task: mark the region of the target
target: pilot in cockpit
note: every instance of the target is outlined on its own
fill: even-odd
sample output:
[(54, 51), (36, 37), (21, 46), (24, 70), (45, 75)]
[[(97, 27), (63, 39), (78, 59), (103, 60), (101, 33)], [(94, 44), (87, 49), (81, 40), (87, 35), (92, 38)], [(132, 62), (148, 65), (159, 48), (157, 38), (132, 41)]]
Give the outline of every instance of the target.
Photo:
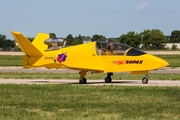
[(110, 43), (108, 43), (106, 47), (107, 49), (108, 50), (104, 53), (107, 55), (116, 55), (116, 53), (112, 51), (114, 51), (114, 45), (111, 41)]

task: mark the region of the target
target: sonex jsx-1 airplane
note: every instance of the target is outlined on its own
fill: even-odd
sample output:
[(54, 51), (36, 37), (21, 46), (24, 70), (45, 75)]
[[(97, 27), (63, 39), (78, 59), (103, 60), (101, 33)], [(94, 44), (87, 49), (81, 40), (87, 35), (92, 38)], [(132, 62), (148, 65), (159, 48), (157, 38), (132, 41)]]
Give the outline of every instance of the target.
[(22, 33), (18, 32), (12, 31), (13, 36), (19, 45), (22, 51), (25, 55), (23, 57), (23, 68), (45, 67), (49, 69), (53, 68), (57, 69), (66, 68), (70, 69), (79, 70), (80, 77), (79, 78), (79, 83), (84, 85), (87, 81), (85, 77), (87, 72), (89, 71), (97, 73), (107, 73), (105, 80), (106, 83), (111, 83), (112, 79), (111, 77), (114, 72), (131, 72), (131, 74), (145, 74), (145, 77), (142, 78), (142, 83), (147, 85), (148, 81), (148, 74), (150, 70), (156, 70), (170, 65), (164, 60), (135, 48), (127, 46), (123, 44), (116, 42), (105, 42), (99, 41), (67, 47), (63, 47), (66, 42), (64, 39), (53, 39), (49, 38), (49, 34), (42, 33), (38, 33), (34, 40), (31, 43)]

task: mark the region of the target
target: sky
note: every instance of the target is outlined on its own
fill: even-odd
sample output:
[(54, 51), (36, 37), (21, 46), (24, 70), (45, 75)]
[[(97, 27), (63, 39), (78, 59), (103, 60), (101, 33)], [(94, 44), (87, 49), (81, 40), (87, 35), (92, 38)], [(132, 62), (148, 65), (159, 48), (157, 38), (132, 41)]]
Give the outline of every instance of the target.
[(22, 32), (25, 36), (30, 37), (35, 37), (38, 32), (51, 33), (55, 33), (57, 37), (66, 37), (69, 33), (76, 37), (80, 34), (83, 36), (89, 36), (91, 37), (96, 34), (102, 35), (108, 38), (113, 37), (119, 37), (123, 34), (127, 34), (129, 31), (133, 31), (137, 33), (143, 32), (144, 30), (151, 29), (158, 29), (162, 31), (165, 35), (170, 35), (173, 30), (180, 30), (180, 0), (0, 0), (0, 34), (6, 35), (7, 39), (14, 39), (10, 32), (13, 31), (17, 31)]

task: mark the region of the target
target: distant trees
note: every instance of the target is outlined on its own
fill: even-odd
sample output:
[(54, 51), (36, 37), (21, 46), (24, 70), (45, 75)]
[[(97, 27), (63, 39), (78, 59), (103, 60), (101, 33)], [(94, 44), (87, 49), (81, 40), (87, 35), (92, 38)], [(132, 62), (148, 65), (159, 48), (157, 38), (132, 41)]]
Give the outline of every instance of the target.
[(96, 34), (94, 35), (93, 35), (92, 39), (91, 37), (92, 42), (95, 41), (105, 41), (106, 40), (105, 36)]
[(76, 45), (84, 43), (83, 42), (83, 35), (82, 37), (79, 33), (79, 36), (73, 37), (72, 34), (69, 34), (66, 38), (66, 45)]
[(141, 48), (148, 49), (160, 49), (164, 48), (165, 44), (166, 46), (167, 41), (166, 37), (164, 35), (160, 30), (156, 29), (149, 30), (149, 29), (147, 30), (142, 31), (144, 32), (138, 33), (140, 34), (131, 31), (126, 34), (121, 35), (119, 38), (119, 42), (124, 43), (122, 44), (126, 44), (133, 47), (139, 48), (141, 45)]
[(171, 32), (170, 40), (169, 41), (173, 43), (179, 43), (180, 41), (180, 30), (175, 30)]
[(69, 34), (66, 38), (66, 45), (73, 45), (73, 39), (74, 39), (72, 35), (73, 34)]
[(163, 33), (159, 30), (157, 29), (153, 29), (151, 30), (144, 30), (141, 34), (140, 32), (141, 38), (141, 43), (143, 48), (146, 49), (160, 49), (164, 48), (167, 42), (167, 40)]
[(160, 49), (164, 48), (165, 44), (166, 46), (167, 40), (167, 39), (161, 31), (157, 29), (148, 30), (150, 29), (146, 30), (144, 30), (144, 31), (140, 33), (136, 33), (131, 31), (126, 34), (121, 35), (119, 38), (119, 42), (125, 44), (126, 44), (133, 47), (139, 48), (141, 45), (141, 48), (146, 49)]
[(10, 51), (11, 50), (15, 47), (15, 45), (14, 41), (8, 39), (7, 40), (5, 35), (1, 35), (0, 33), (0, 50)]
[(121, 35), (119, 39), (119, 42), (125, 44), (126, 44), (133, 47), (139, 48), (139, 46), (141, 42), (140, 39), (141, 41), (140, 36), (140, 34), (130, 31), (131, 32), (129, 32), (126, 34)]
[(73, 44), (75, 45), (82, 44), (83, 43), (82, 36), (80, 34), (74, 38), (74, 40)]
[(50, 38), (56, 38), (56, 34), (54, 33), (49, 33)]
[[(180, 43), (180, 30), (175, 30), (171, 32), (171, 35), (167, 36), (164, 35), (163, 32), (158, 29), (151, 29), (153, 30), (147, 29), (140, 33), (137, 33), (133, 31), (127, 32), (127, 34), (124, 34), (119, 37), (115, 38), (106, 38), (105, 36), (96, 34), (91, 37), (89, 36), (82, 36), (80, 33), (79, 35), (74, 37), (72, 34), (68, 34), (66, 38), (65, 37), (66, 43), (66, 45), (75, 45), (82, 44), (84, 40), (85, 41), (110, 41), (123, 43), (133, 47), (147, 49), (163, 49), (165, 46), (167, 42), (172, 43)], [(15, 51), (16, 50), (20, 50), (16, 47), (15, 48), (15, 44), (13, 40), (6, 39), (6, 36), (0, 34), (0, 50), (12, 50), (13, 47)], [(49, 33), (51, 39), (52, 38), (56, 38), (56, 34), (54, 33)], [(174, 44), (172, 47), (172, 49), (176, 50), (177, 48), (178, 47)], [(35, 39), (33, 38), (28, 38), (31, 42)]]

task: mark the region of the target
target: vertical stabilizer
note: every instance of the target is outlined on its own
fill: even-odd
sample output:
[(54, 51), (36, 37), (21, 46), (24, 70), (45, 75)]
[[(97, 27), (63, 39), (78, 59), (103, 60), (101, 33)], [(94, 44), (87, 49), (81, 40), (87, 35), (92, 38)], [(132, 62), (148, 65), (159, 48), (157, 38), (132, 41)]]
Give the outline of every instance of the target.
[(44, 44), (44, 41), (48, 39), (49, 39), (49, 34), (43, 33), (38, 33), (34, 40), (33, 39), (32, 43), (37, 49), (38, 47), (38, 50), (42, 53), (46, 50), (48, 49), (48, 45)]

